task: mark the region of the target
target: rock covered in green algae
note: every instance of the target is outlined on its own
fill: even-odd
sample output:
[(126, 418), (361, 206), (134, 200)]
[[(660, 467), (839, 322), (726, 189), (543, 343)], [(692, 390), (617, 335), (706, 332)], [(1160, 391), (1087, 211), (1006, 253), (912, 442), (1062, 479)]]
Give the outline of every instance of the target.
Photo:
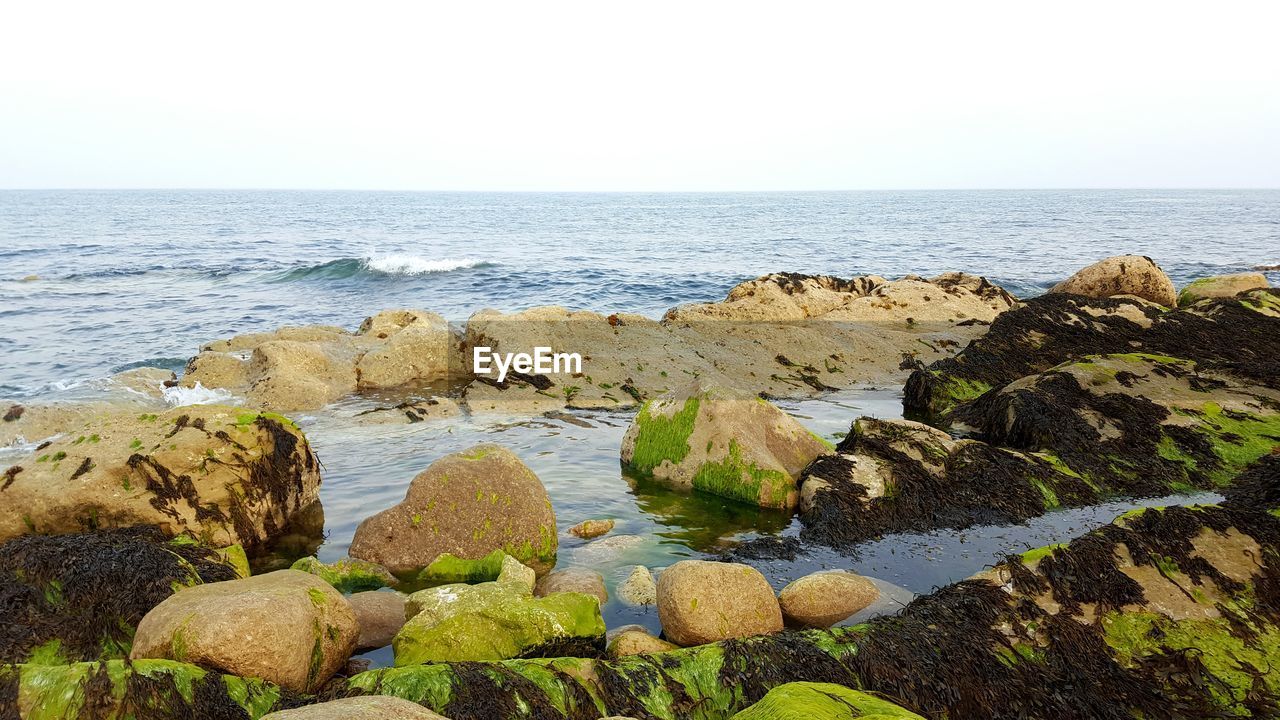
[(830, 447), (783, 411), (760, 398), (696, 380), (644, 405), (624, 437), (621, 451), (622, 465), (641, 477), (652, 478), (674, 487), (704, 491), (769, 508), (789, 508), (797, 504), (796, 480), (804, 466)]
[(657, 606), (665, 636), (677, 644), (684, 646), (698, 645), (727, 639), (774, 633), (783, 629), (782, 614), (772, 588), (761, 573), (748, 565), (694, 560), (685, 560), (670, 566), (661, 573), (657, 585)]
[(396, 587), (400, 582), (385, 568), (375, 563), (351, 558), (344, 558), (332, 563), (323, 563), (314, 557), (304, 557), (294, 562), (290, 569), (306, 572), (315, 575), (344, 593), (374, 590), (385, 587)]
[(447, 554), (461, 560), (490, 560), (499, 549), (539, 572), (547, 572), (554, 565), (557, 547), (556, 516), (540, 479), (511, 451), (494, 444), (483, 444), (441, 458), (413, 479), (403, 502), (366, 519), (357, 528), (349, 552), (352, 557), (379, 563), (394, 573), (414, 572), (432, 566)]
[(1080, 295), (1092, 298), (1105, 298), (1121, 295), (1135, 296), (1168, 307), (1173, 307), (1177, 301), (1174, 285), (1166, 273), (1150, 257), (1129, 255), (1107, 258), (1082, 269), (1067, 279), (1055, 285), (1049, 292)]
[(879, 697), (831, 683), (814, 683), (799, 682), (785, 684), (772, 689), (757, 703), (733, 716), (733, 720), (925, 720), (920, 716)]
[(112, 660), (100, 663), (83, 662), (65, 665), (0, 667), (0, 701), (0, 718), (20, 717), (26, 720), (78, 720), (82, 718), (258, 718), (276, 705), (282, 694), (279, 688), (262, 680), (219, 674), (190, 664), (167, 660)]
[(1232, 297), (1254, 289), (1264, 289), (1270, 287), (1266, 278), (1261, 272), (1251, 272), (1214, 276), (1197, 279), (1183, 288), (1178, 296), (1178, 306), (1184, 307), (1204, 299), (1211, 298)]
[(4, 620), (0, 625), (0, 662), (49, 664), (127, 656), (134, 629), (146, 613), (178, 589), (190, 585), (236, 579), (242, 571), (243, 551), (234, 546), (222, 551), (207, 548), (184, 536), (171, 541), (155, 528), (138, 527), (53, 536), (24, 536), (0, 545), (0, 608), (4, 608)]
[(605, 628), (596, 596), (564, 591), (535, 599), (524, 584), (490, 582), (477, 585), (446, 585), (413, 593), (406, 604), (408, 620), (393, 641), (396, 666), (436, 662), (501, 660), (509, 658), (563, 655), (596, 656), (604, 649)]
[(150, 610), (138, 625), (130, 658), (166, 658), (215, 668), (237, 675), (262, 678), (299, 693), (315, 690), (345, 664), (355, 647), (360, 630), (352, 608), (341, 594), (316, 576), (293, 570), (283, 570), (245, 579), (199, 585), (181, 590)]
[(370, 695), (338, 699), (294, 709), (274, 712), (265, 716), (260, 720), (449, 720), (415, 703), (391, 696)]
[(1213, 299), (1172, 311), (1135, 298), (1092, 299), (1073, 295), (1051, 294), (1034, 298), (997, 318), (985, 336), (973, 341), (955, 357), (943, 359), (912, 373), (905, 387), (904, 407), (909, 413), (946, 420), (958, 406), (971, 401), (991, 389), (1083, 356), (1140, 352), (1195, 361), (1206, 369), (1223, 370), (1274, 387), (1280, 378), (1275, 359), (1280, 356), (1280, 289), (1254, 290), (1233, 298)]
[(8, 469), (0, 493), (0, 540), (28, 533), (67, 533), (96, 528), (152, 525), (173, 536), (186, 530), (206, 544), (259, 546), (280, 534), (295, 514), (318, 500), (319, 465), (300, 429), (283, 417), (216, 405), (180, 407), (160, 414), (112, 413), (96, 417), (44, 446)]
[(610, 658), (615, 659), (632, 655), (658, 653), (679, 649), (678, 645), (657, 638), (644, 629), (638, 627), (623, 630), (615, 634), (608, 642), (607, 653)]

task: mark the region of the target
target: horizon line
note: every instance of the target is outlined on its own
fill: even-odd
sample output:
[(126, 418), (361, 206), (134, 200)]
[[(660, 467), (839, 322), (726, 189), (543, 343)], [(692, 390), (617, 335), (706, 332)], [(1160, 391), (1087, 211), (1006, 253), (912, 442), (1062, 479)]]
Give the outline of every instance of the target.
[(1096, 191), (1253, 191), (1280, 190), (1280, 186), (1050, 186), (1028, 187), (917, 187), (794, 189), (641, 189), (615, 190), (551, 189), (424, 189), (402, 188), (316, 187), (251, 187), (219, 186), (153, 187), (32, 187), (2, 186), (0, 192), (340, 192), (470, 194), (757, 194), (812, 193), (909, 192), (989, 192)]

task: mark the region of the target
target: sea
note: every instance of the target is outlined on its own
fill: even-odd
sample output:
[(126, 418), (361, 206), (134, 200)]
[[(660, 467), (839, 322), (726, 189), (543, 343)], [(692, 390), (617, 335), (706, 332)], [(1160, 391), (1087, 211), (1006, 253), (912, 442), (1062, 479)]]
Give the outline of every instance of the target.
[[(483, 307), (508, 311), (551, 304), (606, 313), (624, 311), (657, 317), (676, 304), (719, 300), (740, 281), (777, 271), (836, 275), (929, 276), (956, 269), (983, 276), (1021, 297), (1035, 296), (1090, 262), (1115, 254), (1150, 255), (1180, 286), (1198, 277), (1280, 265), (1280, 190), (1066, 190), (773, 193), (452, 193), (220, 190), (1, 190), (0, 195), (0, 400), (19, 402), (91, 398), (110, 374), (146, 365), (180, 370), (201, 344), (236, 334), (312, 322), (354, 328), (367, 316), (385, 308), (418, 307), (460, 322)], [(792, 516), (641, 486), (619, 472), (617, 451), (630, 417), (616, 413), (583, 413), (568, 420), (541, 418), (495, 424), (472, 418), (395, 427), (358, 427), (320, 412), (299, 418), (326, 468), (322, 496), (327, 517), (321, 559), (341, 558), (360, 519), (400, 500), (412, 476), (445, 453), (482, 441), (502, 442), (522, 456), (547, 484), (562, 529), (588, 517), (613, 517), (619, 525), (605, 545), (562, 537), (561, 566), (587, 566), (603, 573), (611, 593), (638, 563), (657, 569), (685, 557), (715, 557), (754, 535), (795, 536), (800, 528)], [(757, 561), (775, 586), (817, 568), (848, 567), (881, 581), (889, 606), (976, 572), (1008, 553), (1066, 539), (1136, 506), (1120, 499), (1096, 508), (1061, 511), (1023, 525), (893, 536), (844, 553), (807, 548), (797, 557)], [(783, 406), (817, 432), (837, 439), (857, 415), (900, 417), (900, 387), (867, 387)], [(656, 612), (611, 600), (604, 609), (610, 626), (634, 621), (657, 629)], [(1199, 502), (1203, 495), (1137, 501), (1141, 503)], [(377, 650), (371, 657), (379, 665), (390, 655)]]

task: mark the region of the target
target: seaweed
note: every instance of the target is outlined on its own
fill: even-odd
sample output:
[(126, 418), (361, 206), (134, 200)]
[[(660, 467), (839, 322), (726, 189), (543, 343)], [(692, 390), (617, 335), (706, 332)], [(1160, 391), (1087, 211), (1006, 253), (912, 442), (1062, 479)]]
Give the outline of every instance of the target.
[(49, 648), (48, 654), (62, 660), (93, 660), (127, 653), (134, 627), (148, 611), (174, 592), (175, 586), (234, 579), (237, 571), (215, 551), (192, 542), (170, 542), (161, 531), (146, 526), (53, 536), (24, 535), (0, 546), (0, 604), (6, 620), (0, 624), (0, 662), (26, 662), (38, 647)]
[(3, 475), (4, 482), (0, 486), (0, 493), (8, 489), (15, 481), (17, 477), (24, 469), (21, 465), (15, 465), (6, 469)]
[(21, 418), (25, 411), (25, 407), (19, 404), (14, 404), (9, 407), (3, 417), (3, 422), (12, 422)]

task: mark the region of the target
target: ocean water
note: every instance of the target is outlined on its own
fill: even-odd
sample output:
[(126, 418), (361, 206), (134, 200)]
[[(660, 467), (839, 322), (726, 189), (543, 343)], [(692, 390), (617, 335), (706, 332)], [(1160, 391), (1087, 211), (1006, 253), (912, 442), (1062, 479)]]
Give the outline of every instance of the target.
[(674, 194), (537, 194), (238, 191), (0, 191), (0, 397), (23, 397), (141, 363), (179, 366), (201, 343), (231, 334), (313, 322), (353, 327), (378, 309), (409, 306), (432, 310), (458, 321), (484, 306), (512, 310), (547, 303), (605, 312), (628, 311), (656, 316), (677, 303), (720, 299), (737, 282), (773, 271), (835, 274), (928, 275), (956, 269), (984, 275), (1020, 296), (1036, 294), (1077, 268), (1111, 254), (1134, 253), (1153, 256), (1179, 284), (1199, 276), (1280, 263), (1280, 191), (1182, 191), (1148, 190)]
[[(234, 191), (0, 191), (0, 401), (92, 398), (110, 373), (147, 364), (179, 370), (200, 345), (216, 338), (292, 324), (323, 323), (355, 328), (366, 315), (392, 307), (424, 308), (458, 321), (484, 307), (512, 310), (546, 304), (658, 316), (677, 303), (719, 300), (737, 282), (774, 271), (895, 276), (962, 270), (983, 275), (1021, 296), (1033, 296), (1088, 263), (1109, 255), (1134, 252), (1154, 257), (1180, 285), (1196, 277), (1280, 263), (1280, 191), (1083, 191), (686, 194), (485, 194)], [(359, 520), (402, 499), (411, 479), (436, 458), (479, 442), (498, 442), (512, 449), (536, 471), (548, 489), (562, 531), (559, 566), (601, 571), (611, 594), (637, 563), (658, 569), (684, 558), (716, 556), (746, 537), (798, 535), (797, 519), (711, 496), (690, 496), (638, 483), (620, 472), (617, 448), (630, 419), (625, 413), (586, 413), (494, 423), (470, 418), (400, 426), (359, 426), (341, 419), (348, 407), (296, 415), (323, 464), (325, 528), (317, 553), (326, 561), (344, 556)], [(875, 612), (891, 612), (916, 593), (967, 577), (1007, 554), (1065, 539), (1107, 522), (1138, 503), (1119, 500), (1098, 507), (1055, 512), (1022, 525), (890, 536), (844, 553), (808, 547), (796, 559), (754, 562), (776, 587), (817, 568), (851, 568), (875, 578), (886, 592)], [(780, 405), (812, 430), (834, 440), (859, 416), (901, 417), (900, 387), (866, 387)], [(562, 532), (590, 516), (616, 518), (618, 527), (605, 541), (586, 543)], [(614, 598), (603, 608), (608, 625), (635, 622), (659, 629), (654, 608), (629, 608)], [(1140, 500), (1155, 504), (1212, 501), (1211, 495)], [(185, 398), (237, 402), (221, 393)], [(0, 467), (12, 462), (17, 451), (0, 451)], [(379, 665), (391, 659), (384, 650), (369, 654)]]

